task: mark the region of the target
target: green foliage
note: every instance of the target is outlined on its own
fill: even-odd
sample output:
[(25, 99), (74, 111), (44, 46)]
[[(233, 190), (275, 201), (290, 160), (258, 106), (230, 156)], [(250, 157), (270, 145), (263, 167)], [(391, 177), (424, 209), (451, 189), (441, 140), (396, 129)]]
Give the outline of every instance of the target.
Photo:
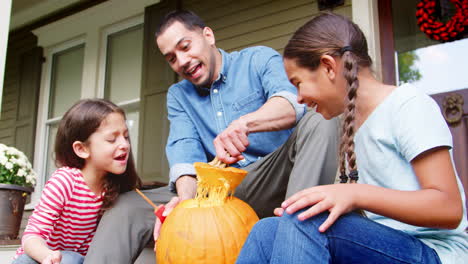
[(413, 82), (421, 79), (422, 76), (418, 69), (414, 69), (414, 63), (419, 60), (419, 58), (415, 52), (416, 51), (408, 51), (410, 52), (399, 53), (398, 56), (398, 64), (399, 80), (399, 84), (407, 83), (409, 82)]

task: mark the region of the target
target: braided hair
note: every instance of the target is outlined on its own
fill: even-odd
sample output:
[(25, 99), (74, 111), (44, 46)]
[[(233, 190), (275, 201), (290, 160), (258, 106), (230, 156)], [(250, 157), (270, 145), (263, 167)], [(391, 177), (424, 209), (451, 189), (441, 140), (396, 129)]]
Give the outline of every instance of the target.
[(357, 181), (357, 168), (356, 157), (354, 151), (355, 119), (356, 99), (359, 82), (357, 77), (360, 67), (369, 67), (373, 64), (368, 52), (367, 42), (363, 33), (355, 23), (340, 15), (327, 12), (319, 15), (313, 18), (297, 30), (287, 44), (284, 51), (284, 58), (295, 60), (298, 66), (308, 69), (312, 71), (316, 70), (320, 64), (320, 60), (323, 55), (328, 55), (334, 57), (341, 57), (344, 67), (343, 72), (347, 87), (346, 106), (342, 123), (342, 133), (339, 150), (339, 167), (341, 182), (346, 183), (348, 179), (347, 172), (348, 170), (351, 184)]

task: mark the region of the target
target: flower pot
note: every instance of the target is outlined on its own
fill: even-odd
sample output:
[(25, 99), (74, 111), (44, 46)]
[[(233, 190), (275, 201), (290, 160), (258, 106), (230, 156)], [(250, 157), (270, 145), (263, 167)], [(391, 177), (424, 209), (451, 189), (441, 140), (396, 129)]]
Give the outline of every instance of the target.
[(33, 189), (29, 187), (25, 187), (16, 185), (6, 184), (0, 184), (0, 240), (10, 240), (17, 239), (20, 227), (25, 204), (26, 202), (27, 195), (31, 193)]

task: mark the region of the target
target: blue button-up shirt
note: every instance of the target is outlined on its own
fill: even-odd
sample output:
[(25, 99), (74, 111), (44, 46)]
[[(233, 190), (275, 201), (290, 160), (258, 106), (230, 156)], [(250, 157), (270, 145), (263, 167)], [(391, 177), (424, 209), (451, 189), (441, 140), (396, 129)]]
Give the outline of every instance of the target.
[[(244, 115), (256, 111), (271, 97), (278, 96), (287, 99), (296, 110), (296, 123), (306, 113), (306, 107), (297, 103), (297, 95), (296, 88), (290, 84), (284, 69), (281, 55), (273, 49), (259, 46), (244, 49), (237, 52), (227, 53), (220, 49), (222, 56), (221, 70), (217, 80), (208, 88), (197, 87), (188, 81), (184, 80), (171, 86), (168, 91), (167, 98), (168, 116), (170, 123), (170, 131), (166, 148), (166, 152), (170, 167), (170, 188), (175, 191), (175, 182), (181, 175), (195, 175), (194, 162), (206, 162), (213, 159), (216, 154), (213, 141), (218, 134), (227, 128), (230, 123)], [(232, 165), (238, 167), (244, 167), (272, 152), (285, 142), (291, 133), (292, 129), (279, 131), (252, 133), (248, 135), (249, 145), (243, 155), (246, 158)]]

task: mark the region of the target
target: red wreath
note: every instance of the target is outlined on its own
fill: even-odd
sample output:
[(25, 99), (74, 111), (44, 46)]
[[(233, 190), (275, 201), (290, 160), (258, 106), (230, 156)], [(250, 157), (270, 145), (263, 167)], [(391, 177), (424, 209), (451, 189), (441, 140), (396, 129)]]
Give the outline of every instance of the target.
[(464, 34), (465, 29), (468, 29), (468, 0), (450, 0), (456, 7), (456, 14), (446, 23), (441, 22), (436, 20), (434, 16), (436, 0), (421, 0), (417, 5), (416, 18), (417, 16), (417, 23), (421, 31), (425, 33), (430, 38), (435, 40), (444, 42), (454, 40), (460, 37)]

